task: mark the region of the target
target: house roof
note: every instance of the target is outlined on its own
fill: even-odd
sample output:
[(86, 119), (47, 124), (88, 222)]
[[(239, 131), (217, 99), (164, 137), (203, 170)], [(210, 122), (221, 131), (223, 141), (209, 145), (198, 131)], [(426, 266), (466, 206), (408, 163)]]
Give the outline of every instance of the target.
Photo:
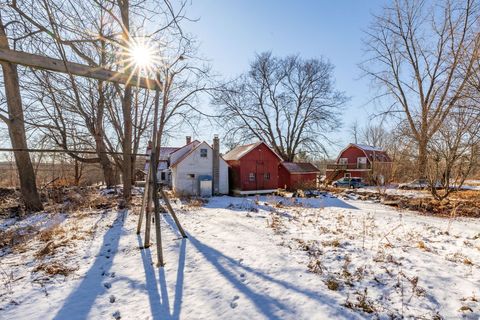
[(304, 163), (296, 162), (283, 162), (281, 163), (289, 173), (301, 174), (306, 173), (316, 173), (321, 171), (317, 168), (317, 167), (310, 163), (308, 163), (302, 162)]
[(366, 145), (364, 144), (357, 144), (351, 143), (351, 145), (355, 146), (363, 150), (368, 151), (373, 151), (384, 152), (384, 150), (378, 147)]
[[(177, 160), (176, 162), (172, 163), (171, 163), (170, 167), (174, 167), (176, 166), (188, 157), (197, 149), (203, 144), (207, 145), (209, 148), (213, 150), (213, 149), (207, 142), (203, 141), (202, 143), (199, 143), (193, 147), (190, 151), (186, 153), (178, 159)], [(219, 156), (220, 159), (224, 161), (225, 161), (222, 156)]]
[(283, 160), (279, 155), (264, 142), (260, 141), (252, 144), (238, 146), (233, 149), (224, 155), (223, 158), (224, 160), (229, 161), (239, 160), (258, 146), (262, 144), (263, 144), (269, 149), (281, 160)]
[(169, 155), (176, 151), (180, 149), (180, 147), (161, 147), (160, 149), (159, 160), (168, 160)]
[(337, 159), (337, 163), (344, 151), (353, 146), (361, 150), (365, 155), (368, 159), (370, 161), (388, 162), (392, 162), (391, 158), (388, 155), (386, 151), (381, 148), (378, 147), (361, 144), (350, 143), (346, 148), (341, 151)]

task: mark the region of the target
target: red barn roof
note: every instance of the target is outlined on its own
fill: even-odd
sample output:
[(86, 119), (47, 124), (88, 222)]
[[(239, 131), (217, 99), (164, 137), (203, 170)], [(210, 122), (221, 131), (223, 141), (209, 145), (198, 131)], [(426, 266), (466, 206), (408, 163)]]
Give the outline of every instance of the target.
[(294, 174), (315, 173), (319, 172), (320, 170), (312, 164), (310, 163), (289, 162), (283, 162), (281, 163), (289, 173)]
[(259, 142), (251, 144), (239, 146), (236, 147), (224, 155), (223, 158), (224, 160), (229, 161), (239, 160), (247, 154), (258, 146), (262, 144), (263, 144), (268, 148), (281, 160), (283, 160), (279, 155), (264, 142), (263, 141), (259, 141)]
[(361, 144), (350, 143), (346, 148), (341, 151), (338, 158), (337, 159), (337, 163), (343, 152), (345, 151), (351, 147), (353, 147), (357, 148), (362, 151), (369, 160), (370, 161), (388, 162), (392, 162), (391, 158), (388, 155), (386, 151), (378, 147)]

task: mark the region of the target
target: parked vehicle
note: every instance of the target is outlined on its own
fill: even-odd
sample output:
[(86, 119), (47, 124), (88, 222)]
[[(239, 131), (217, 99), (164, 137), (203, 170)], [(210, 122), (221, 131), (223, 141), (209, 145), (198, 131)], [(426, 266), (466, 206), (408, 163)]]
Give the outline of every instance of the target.
[(361, 180), (360, 178), (349, 178), (345, 177), (343, 178), (342, 178), (333, 182), (331, 186), (343, 188), (349, 187), (347, 188), (361, 188), (365, 186), (365, 185)]
[[(422, 190), (430, 188), (430, 182), (426, 179), (417, 179), (410, 182), (401, 184), (397, 187), (400, 189), (409, 190)], [(438, 189), (442, 188), (442, 186), (440, 182), (435, 183), (435, 188)]]

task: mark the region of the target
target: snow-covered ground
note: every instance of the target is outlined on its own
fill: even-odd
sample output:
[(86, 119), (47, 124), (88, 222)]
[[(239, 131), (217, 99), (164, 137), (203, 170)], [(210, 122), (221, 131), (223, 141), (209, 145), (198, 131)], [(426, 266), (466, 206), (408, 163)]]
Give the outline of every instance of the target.
[[(0, 319), (214, 319), (347, 319), (405, 317), (417, 318), (476, 319), (480, 318), (480, 221), (471, 219), (452, 220), (423, 216), (401, 211), (372, 202), (340, 199), (328, 195), (317, 199), (284, 199), (276, 197), (243, 198), (223, 197), (212, 198), (204, 207), (191, 207), (178, 203), (174, 206), (189, 237), (181, 240), (169, 215), (161, 222), (166, 267), (158, 269), (152, 264), (156, 259), (155, 245), (140, 251), (143, 237), (135, 234), (138, 215), (127, 211), (104, 211), (55, 216), (60, 230), (52, 240), (37, 238), (11, 253), (0, 256)], [(51, 276), (33, 270), (43, 263), (54, 262), (73, 270), (71, 274)], [(53, 252), (37, 259), (36, 254), (47, 245), (53, 241)], [(1, 228), (11, 228), (15, 225), (10, 221)], [(51, 223), (40, 228), (53, 228)]]

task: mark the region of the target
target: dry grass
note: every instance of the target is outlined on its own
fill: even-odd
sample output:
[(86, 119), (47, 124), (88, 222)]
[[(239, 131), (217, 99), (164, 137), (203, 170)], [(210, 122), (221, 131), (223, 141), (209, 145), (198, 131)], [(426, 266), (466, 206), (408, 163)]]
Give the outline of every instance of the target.
[(269, 225), (274, 231), (276, 234), (280, 234), (285, 232), (285, 226), (282, 221), (281, 218), (276, 215), (271, 215), (271, 221)]
[(58, 248), (62, 247), (67, 246), (70, 240), (68, 239), (64, 239), (56, 242), (52, 240), (48, 242), (45, 246), (40, 249), (35, 253), (35, 257), (41, 259), (45, 258), (47, 256), (53, 256)]
[(323, 272), (323, 270), (321, 262), (319, 259), (313, 259), (309, 262), (308, 266), (308, 270), (313, 273), (320, 274), (324, 273)]
[(208, 201), (201, 199), (197, 198), (193, 198), (188, 201), (187, 206), (193, 208), (199, 208), (204, 206)]
[(0, 231), (0, 248), (3, 248), (9, 246), (13, 249), (15, 248), (19, 249), (24, 242), (34, 237), (37, 232), (38, 232), (38, 228), (30, 226), (25, 227), (12, 229), (4, 231)]
[(454, 210), (456, 216), (476, 217), (480, 218), (480, 191), (476, 190), (464, 190), (452, 192), (449, 198), (440, 201), (436, 200), (431, 197), (412, 198), (402, 195), (387, 194), (381, 195), (369, 192), (363, 192), (348, 190), (342, 190), (342, 193), (354, 193), (358, 196), (360, 200), (381, 200), (383, 204), (404, 209), (416, 211), (426, 215), (433, 215), (445, 217), (451, 217)]
[(417, 246), (419, 249), (429, 252), (431, 251), (431, 249), (427, 247), (425, 243), (422, 241), (418, 241)]
[(54, 227), (41, 231), (39, 235), (39, 240), (43, 242), (49, 242), (56, 239), (65, 237), (66, 236), (66, 232), (65, 228), (59, 225), (54, 226)]
[(66, 276), (79, 269), (77, 268), (69, 267), (64, 264), (59, 262), (54, 261), (52, 262), (48, 262), (37, 265), (32, 271), (33, 272), (41, 272), (52, 276), (57, 275), (61, 275)]
[(338, 291), (340, 287), (340, 283), (336, 280), (332, 278), (330, 278), (326, 280), (325, 283), (327, 286), (327, 288), (333, 291)]
[(341, 243), (339, 239), (332, 239), (334, 240), (324, 241), (322, 243), (323, 246), (340, 247), (341, 245)]
[(348, 300), (348, 297), (344, 305), (346, 307), (355, 310), (360, 310), (367, 313), (371, 314), (376, 312), (376, 308), (373, 304), (373, 302), (368, 299), (368, 292), (366, 287), (362, 293), (358, 292), (356, 292), (356, 301), (353, 302)]

